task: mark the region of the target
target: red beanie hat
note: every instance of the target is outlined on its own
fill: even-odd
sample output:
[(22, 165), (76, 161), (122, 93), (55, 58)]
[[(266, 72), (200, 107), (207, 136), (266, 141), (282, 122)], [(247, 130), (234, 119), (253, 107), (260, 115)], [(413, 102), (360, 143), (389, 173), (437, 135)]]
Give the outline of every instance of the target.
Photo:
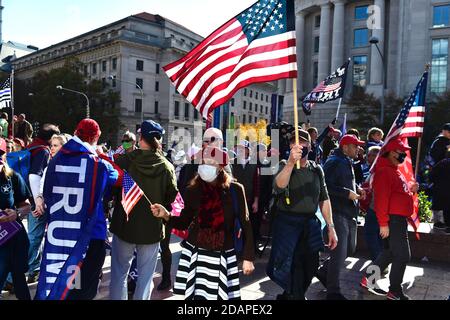
[(95, 120), (91, 119), (85, 119), (81, 121), (80, 122), (76, 128), (75, 135), (77, 136), (84, 142), (100, 137), (101, 133), (100, 128), (98, 124)]

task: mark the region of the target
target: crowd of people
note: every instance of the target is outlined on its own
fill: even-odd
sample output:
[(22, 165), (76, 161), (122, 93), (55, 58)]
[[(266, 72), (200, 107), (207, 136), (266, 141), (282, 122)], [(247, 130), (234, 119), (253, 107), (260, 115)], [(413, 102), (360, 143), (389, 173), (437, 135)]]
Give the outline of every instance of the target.
[[(1, 224), (15, 221), (23, 227), (0, 248), (0, 288), (13, 292), (22, 300), (31, 300), (28, 284), (38, 282), (37, 300), (52, 297), (52, 283), (43, 275), (51, 259), (43, 257), (43, 251), (59, 244), (54, 234), (60, 219), (70, 224), (75, 213), (87, 215), (74, 242), (73, 234), (59, 233), (60, 242), (74, 250), (83, 242), (86, 249), (80, 269), (80, 285), (63, 296), (71, 300), (90, 300), (96, 297), (108, 246), (111, 253), (110, 299), (115, 300), (149, 300), (153, 290), (153, 278), (160, 252), (163, 271), (157, 290), (170, 290), (189, 299), (225, 300), (240, 299), (239, 266), (241, 261), (244, 276), (252, 274), (257, 256), (261, 254), (262, 224), (270, 224), (272, 244), (266, 271), (269, 277), (285, 291), (276, 298), (282, 300), (303, 300), (315, 276), (322, 283), (330, 300), (345, 300), (340, 278), (346, 258), (356, 253), (358, 217), (362, 212), (365, 216), (364, 237), (373, 263), (367, 270), (377, 267), (384, 275), (391, 264), (389, 292), (384, 291), (369, 281), (371, 274), (365, 270), (361, 275), (361, 288), (393, 300), (409, 300), (401, 286), (406, 267), (411, 257), (408, 236), (408, 218), (413, 214), (413, 197), (419, 190), (418, 182), (408, 183), (398, 168), (404, 161), (409, 148), (398, 139), (383, 143), (384, 132), (378, 128), (369, 129), (366, 141), (362, 141), (358, 130), (351, 129), (344, 133), (329, 124), (320, 135), (318, 129), (306, 124), (298, 130), (298, 144), (293, 128), (286, 133), (288, 152), (284, 153), (270, 145), (248, 140), (239, 141), (232, 150), (225, 149), (223, 132), (213, 127), (204, 132), (202, 145), (185, 150), (173, 145), (168, 151), (163, 148), (164, 128), (152, 120), (145, 120), (136, 134), (126, 130), (118, 149), (110, 150), (99, 144), (101, 133), (98, 123), (91, 119), (82, 120), (71, 135), (61, 133), (57, 125), (44, 124), (36, 134), (24, 115), (14, 116), (12, 127), (5, 112), (0, 117), (0, 178)], [(426, 155), (434, 213), (434, 228), (450, 235), (450, 206), (447, 188), (450, 172), (450, 124), (446, 124)], [(172, 256), (169, 246), (172, 233), (182, 236), (182, 251), (173, 285), (171, 272)], [(25, 173), (15, 168), (14, 153), (29, 152), (29, 165)], [(141, 192), (131, 206), (127, 194), (134, 183)], [(329, 257), (321, 264), (321, 252), (329, 252)], [(137, 269), (138, 276), (130, 277), (131, 269)], [(53, 214), (63, 208), (66, 215)], [(75, 183), (80, 184), (79, 189), (68, 187)], [(325, 229), (317, 215), (322, 214)], [(27, 229), (23, 225), (23, 219), (27, 219)]]

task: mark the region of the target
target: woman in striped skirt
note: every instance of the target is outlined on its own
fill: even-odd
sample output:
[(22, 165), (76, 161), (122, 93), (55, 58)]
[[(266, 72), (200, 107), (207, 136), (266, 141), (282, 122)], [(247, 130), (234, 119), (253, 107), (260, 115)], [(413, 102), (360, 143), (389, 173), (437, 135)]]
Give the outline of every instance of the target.
[(202, 163), (199, 167), (197, 176), (193, 179), (185, 194), (185, 207), (178, 217), (172, 216), (163, 206), (156, 204), (152, 206), (152, 211), (155, 216), (162, 219), (170, 228), (181, 230), (189, 229), (189, 235), (187, 240), (183, 242), (183, 249), (174, 286), (174, 293), (184, 295), (186, 300), (223, 300), (240, 299), (239, 274), (234, 242), (235, 232), (235, 220), (237, 219), (242, 227), (243, 247), (243, 275), (250, 275), (254, 269), (254, 254), (252, 233), (243, 185), (231, 181), (232, 179), (223, 169), (229, 162), (227, 153), (217, 148), (207, 147), (202, 152)]

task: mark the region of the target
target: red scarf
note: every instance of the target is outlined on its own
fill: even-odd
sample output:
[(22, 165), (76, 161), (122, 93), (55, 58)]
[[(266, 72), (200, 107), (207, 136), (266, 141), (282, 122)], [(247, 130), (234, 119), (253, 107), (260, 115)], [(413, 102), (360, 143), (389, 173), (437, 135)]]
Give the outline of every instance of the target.
[(211, 228), (216, 231), (220, 231), (224, 230), (224, 211), (222, 197), (222, 188), (215, 186), (209, 184), (202, 181), (200, 182), (202, 195), (199, 209), (198, 221), (200, 228)]

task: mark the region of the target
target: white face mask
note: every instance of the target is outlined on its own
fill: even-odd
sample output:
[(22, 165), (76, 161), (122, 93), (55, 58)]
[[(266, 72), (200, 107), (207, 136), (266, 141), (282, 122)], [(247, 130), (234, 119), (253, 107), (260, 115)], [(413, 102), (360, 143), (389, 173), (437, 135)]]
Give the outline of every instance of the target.
[(218, 175), (218, 171), (216, 167), (215, 166), (207, 165), (199, 165), (198, 169), (198, 173), (203, 181), (210, 183), (214, 181), (217, 177)]

